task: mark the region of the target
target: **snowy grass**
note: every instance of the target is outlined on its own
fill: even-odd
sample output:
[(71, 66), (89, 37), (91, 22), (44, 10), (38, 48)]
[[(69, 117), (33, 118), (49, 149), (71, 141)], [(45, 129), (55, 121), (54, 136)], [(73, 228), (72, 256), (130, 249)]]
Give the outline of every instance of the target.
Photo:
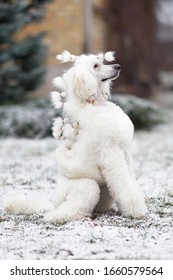
[(172, 114), (169, 116), (169, 122), (163, 124), (156, 127), (150, 131), (139, 131), (135, 133), (134, 146), (134, 159), (137, 178), (139, 186), (144, 192), (149, 212), (144, 218), (138, 220), (125, 218), (120, 215), (116, 209), (101, 215), (93, 215), (92, 220), (85, 220), (74, 222), (70, 222), (64, 225), (56, 226), (43, 222), (41, 215), (18, 215), (20, 216), (7, 215), (3, 210), (3, 200), (11, 193), (16, 192), (28, 193), (31, 191), (36, 191), (47, 195), (50, 199), (52, 198), (56, 187), (57, 163), (54, 154), (56, 146), (56, 141), (51, 138), (39, 139), (25, 139), (9, 138), (0, 140), (0, 234), (0, 259), (173, 259), (173, 136)]
[(38, 138), (51, 137), (51, 130), (52, 122), (53, 118), (54, 118), (60, 114), (60, 111), (54, 109), (49, 99), (47, 98), (37, 98), (26, 101), (20, 104), (12, 105), (0, 106), (0, 137), (15, 137)]
[[(43, 97), (44, 98), (30, 99), (26, 102), (21, 103), (17, 105), (5, 106), (0, 106), (0, 137), (16, 137), (37, 138), (37, 139), (51, 136), (51, 129), (53, 118), (61, 114), (61, 110), (54, 109), (51, 103), (49, 98)], [(112, 101), (121, 106), (123, 110), (127, 113), (132, 120), (136, 128), (140, 129), (143, 128), (149, 128), (155, 125), (164, 121), (163, 113), (158, 105), (152, 102), (139, 98), (130, 95), (122, 96), (117, 94), (112, 96)]]

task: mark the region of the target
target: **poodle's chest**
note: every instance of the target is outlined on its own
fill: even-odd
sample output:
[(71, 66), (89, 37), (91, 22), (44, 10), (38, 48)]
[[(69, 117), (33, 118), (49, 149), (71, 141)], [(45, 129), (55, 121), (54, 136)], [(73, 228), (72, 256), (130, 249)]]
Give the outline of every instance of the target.
[[(76, 178), (87, 177), (95, 179), (98, 183), (103, 183), (103, 179), (101, 171), (99, 167), (100, 161), (100, 157), (102, 153), (106, 154), (109, 156), (116, 156), (116, 149), (120, 149), (128, 150), (131, 142), (133, 133), (133, 126), (131, 122), (127, 116), (121, 110), (117, 114), (112, 110), (100, 110), (100, 107), (99, 110), (89, 110), (76, 115), (76, 120), (79, 122), (80, 126), (79, 132), (75, 140), (69, 150), (63, 143), (57, 150), (57, 155), (59, 167), (59, 171), (68, 177), (72, 178)], [(114, 153), (110, 155), (110, 147), (113, 148)]]
[(79, 132), (78, 140), (82, 143), (90, 145), (96, 149), (100, 146), (104, 147), (104, 143), (115, 143), (122, 147), (130, 144), (132, 140), (134, 131), (134, 127), (129, 117), (124, 113), (120, 107), (111, 104), (111, 107), (99, 107), (98, 109), (85, 111), (78, 115), (78, 121), (81, 125), (81, 128)]

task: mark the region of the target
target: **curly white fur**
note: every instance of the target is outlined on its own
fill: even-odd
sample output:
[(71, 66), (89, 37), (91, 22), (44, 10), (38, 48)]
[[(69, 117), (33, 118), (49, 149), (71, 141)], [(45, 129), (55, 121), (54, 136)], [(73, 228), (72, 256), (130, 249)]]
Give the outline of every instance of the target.
[[(63, 119), (58, 119), (54, 121), (53, 130), (53, 135), (58, 141), (57, 155), (59, 171), (58, 174), (58, 186), (53, 211), (49, 211), (45, 216), (46, 221), (55, 223), (59, 223), (91, 216), (93, 211), (107, 211), (111, 206), (114, 201), (123, 215), (129, 217), (138, 218), (144, 216), (147, 211), (143, 196), (136, 183), (131, 154), (131, 149), (134, 129), (131, 121), (121, 108), (107, 100), (110, 95), (110, 89), (111, 81), (117, 78), (120, 72), (120, 68), (119, 64), (103, 65), (103, 57), (109, 61), (113, 60), (113, 53), (94, 55), (82, 55), (79, 57), (75, 57), (68, 53), (64, 53), (57, 57), (65, 62), (71, 60), (75, 61), (74, 66), (67, 71), (59, 81), (59, 87), (68, 94), (63, 106)], [(20, 201), (15, 198), (15, 203), (11, 201), (6, 204), (6, 209), (12, 213), (21, 213)], [(36, 210), (33, 202), (29, 206), (26, 202), (26, 208)], [(40, 207), (44, 211), (47, 207)], [(40, 201), (36, 202), (42, 206)], [(25, 208), (24, 214), (28, 212)], [(57, 102), (60, 102), (58, 97)]]

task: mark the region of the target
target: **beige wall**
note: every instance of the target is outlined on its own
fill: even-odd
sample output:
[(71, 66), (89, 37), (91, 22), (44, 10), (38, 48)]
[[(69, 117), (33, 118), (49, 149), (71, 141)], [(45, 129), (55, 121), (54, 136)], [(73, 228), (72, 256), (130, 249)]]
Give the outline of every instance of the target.
[(49, 51), (48, 64), (55, 64), (57, 63), (55, 59), (56, 54), (63, 51), (65, 49), (75, 54), (79, 54), (83, 52), (84, 38), (84, 11), (83, 13), (84, 5), (84, 0), (55, 0), (51, 3), (47, 4), (46, 16), (41, 23), (28, 26), (25, 29), (20, 35), (20, 38), (26, 34), (31, 33), (37, 33), (41, 31), (46, 31), (47, 35), (45, 40), (49, 47)]
[[(19, 35), (19, 37), (22, 37), (29, 33), (33, 34), (42, 31), (48, 32), (45, 40), (49, 47), (48, 64), (51, 65), (56, 65), (57, 63), (55, 56), (61, 52), (65, 49), (77, 55), (82, 53), (84, 49), (85, 37), (84, 39), (85, 33), (84, 4), (84, 0), (55, 0), (51, 3), (47, 4), (46, 11), (46, 16), (43, 21), (38, 24), (33, 24), (26, 27)], [(105, 41), (104, 37), (105, 31), (105, 23), (101, 15), (94, 13), (93, 28), (93, 52), (99, 52), (105, 50)], [(103, 0), (92, 0), (92, 3), (98, 7), (103, 7)]]
[(93, 51), (94, 53), (103, 52), (106, 50), (106, 42), (105, 38), (106, 30), (106, 25), (102, 16), (98, 14), (95, 14), (93, 23), (94, 23), (93, 44)]

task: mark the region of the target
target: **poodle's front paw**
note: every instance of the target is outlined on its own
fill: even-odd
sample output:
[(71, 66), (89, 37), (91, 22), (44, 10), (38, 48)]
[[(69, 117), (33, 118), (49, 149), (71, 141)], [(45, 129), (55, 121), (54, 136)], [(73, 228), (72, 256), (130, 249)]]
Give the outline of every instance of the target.
[(73, 138), (75, 134), (75, 130), (71, 124), (67, 123), (68, 124), (64, 124), (62, 128), (63, 134), (64, 137), (67, 138)]
[(55, 139), (59, 140), (60, 136), (61, 138), (62, 132), (62, 128), (63, 122), (61, 117), (57, 117), (59, 118), (54, 119), (52, 130), (52, 133)]
[(127, 217), (136, 218), (141, 218), (145, 216), (147, 212), (147, 208), (145, 203), (144, 200), (140, 199), (142, 200), (134, 199), (130, 199), (132, 200), (128, 200), (124, 201), (123, 206), (121, 203), (120, 209), (123, 215), (123, 216)]

